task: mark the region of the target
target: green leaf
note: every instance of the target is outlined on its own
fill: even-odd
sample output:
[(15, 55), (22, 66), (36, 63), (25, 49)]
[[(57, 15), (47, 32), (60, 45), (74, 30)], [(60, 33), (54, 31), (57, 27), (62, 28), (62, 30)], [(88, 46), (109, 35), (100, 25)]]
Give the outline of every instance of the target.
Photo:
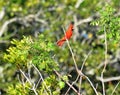
[(59, 84), (58, 82), (60, 89), (61, 89), (65, 87), (65, 83), (63, 81), (59, 81)]

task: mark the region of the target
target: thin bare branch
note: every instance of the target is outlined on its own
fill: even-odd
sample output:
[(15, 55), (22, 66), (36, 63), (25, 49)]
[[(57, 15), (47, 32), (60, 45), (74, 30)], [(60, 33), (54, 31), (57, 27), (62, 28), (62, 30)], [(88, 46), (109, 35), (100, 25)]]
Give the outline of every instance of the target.
[(16, 19), (18, 18), (14, 18), (12, 19), (11, 19), (5, 22), (0, 29), (0, 37), (1, 37), (7, 28), (8, 25), (18, 20)]
[[(71, 85), (73, 86), (78, 80), (80, 76), (78, 75), (74, 82), (73, 81)], [(65, 94), (66, 95), (67, 95), (70, 90), (70, 87), (69, 87)]]
[[(104, 74), (107, 64), (107, 39), (106, 35), (107, 37), (106, 30), (105, 31), (106, 27), (104, 25), (104, 33), (105, 37), (104, 35), (105, 39), (104, 37), (105, 43), (104, 42), (105, 48), (105, 60), (103, 69), (101, 73), (101, 78), (103, 79), (104, 78)], [(103, 94), (104, 95), (105, 95), (105, 88), (104, 81), (100, 81), (102, 82)]]
[(74, 33), (73, 40), (76, 41), (76, 39), (77, 39), (79, 35), (79, 31), (77, 25), (76, 25), (78, 20), (76, 15), (73, 16), (74, 20)]
[[(38, 73), (41, 78), (41, 80), (42, 80), (45, 87), (50, 93), (50, 95), (52, 95), (51, 91), (47, 86), (43, 78), (41, 73), (40, 72), (34, 64), (32, 64), (32, 65)], [(46, 90), (45, 90), (47, 95), (49, 95)], [(38, 80), (38, 82), (39, 82), (39, 81)]]
[(7, 29), (8, 25), (14, 22), (20, 21), (21, 23), (21, 21), (25, 22), (26, 26), (27, 25), (26, 21), (27, 22), (32, 19), (35, 19), (35, 21), (45, 24), (46, 24), (48, 23), (44, 20), (39, 18), (38, 16), (39, 16), (41, 12), (37, 11), (39, 12), (35, 14), (30, 14), (24, 17), (16, 17), (6, 21), (4, 23), (1, 27), (0, 30), (0, 38), (2, 36)]
[(120, 76), (118, 76), (116, 77), (104, 78), (104, 79), (100, 77), (97, 77), (97, 79), (104, 82), (108, 82), (113, 81), (120, 80)]
[(20, 68), (20, 71), (29, 83), (32, 87), (31, 91), (32, 90), (33, 90), (35, 94), (35, 95), (39, 95), (38, 94), (35, 88), (34, 83), (32, 83), (30, 79), (26, 76), (22, 70)]
[(62, 79), (71, 89), (73, 89), (74, 92), (78, 94), (76, 95), (80, 95), (80, 94), (69, 82), (64, 80), (60, 74), (55, 70), (54, 71), (58, 77)]
[(81, 91), (82, 79), (83, 76), (80, 76), (79, 81), (79, 93)]
[(76, 24), (76, 26), (81, 25), (81, 24), (89, 22), (93, 20), (93, 17), (91, 16), (85, 19), (79, 20)]
[(115, 87), (111, 95), (113, 95), (115, 91), (120, 83), (120, 80)]
[(0, 43), (10, 43), (10, 41), (4, 40), (0, 40)]
[[(82, 75), (82, 72), (80, 71), (79, 70), (75, 59), (74, 54), (71, 47), (67, 38), (66, 38), (67, 44), (72, 55), (72, 58), (74, 62), (75, 68), (78, 74)], [(66, 37), (65, 29), (63, 27), (63, 29), (65, 36)]]
[(85, 74), (84, 76), (88, 81), (92, 87), (94, 91), (96, 94), (97, 95), (99, 95), (96, 89), (93, 84), (89, 78), (89, 76), (88, 78)]
[(91, 53), (92, 53), (92, 51), (91, 49), (85, 58), (81, 67), (81, 71), (82, 71), (86, 61)]
[(79, 8), (80, 4), (85, 0), (77, 0), (76, 5), (75, 3), (75, 8)]
[[(75, 59), (74, 54), (71, 47), (67, 38), (66, 39), (67, 43), (69, 48), (72, 55), (72, 58), (74, 62), (75, 68), (79, 76), (83, 76), (86, 77), (86, 78), (89, 82), (96, 94), (97, 95), (98, 95), (98, 93), (94, 86), (90, 80), (87, 76), (83, 74), (81, 70), (79, 70)], [(64, 28), (63, 29), (65, 36), (66, 37), (65, 31)]]
[[(92, 51), (91, 49), (85, 58), (83, 62), (81, 67), (81, 71), (82, 71), (86, 61), (91, 53), (92, 53)], [(79, 92), (81, 87), (82, 81), (82, 76), (80, 76), (79, 83), (80, 81), (79, 90)]]

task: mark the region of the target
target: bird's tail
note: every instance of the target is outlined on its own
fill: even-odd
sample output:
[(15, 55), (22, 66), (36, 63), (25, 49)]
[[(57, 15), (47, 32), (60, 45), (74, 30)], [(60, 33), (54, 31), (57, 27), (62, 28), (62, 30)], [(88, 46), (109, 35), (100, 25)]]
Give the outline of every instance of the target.
[(61, 39), (58, 41), (57, 40), (57, 45), (60, 46), (62, 46), (66, 40), (63, 38)]

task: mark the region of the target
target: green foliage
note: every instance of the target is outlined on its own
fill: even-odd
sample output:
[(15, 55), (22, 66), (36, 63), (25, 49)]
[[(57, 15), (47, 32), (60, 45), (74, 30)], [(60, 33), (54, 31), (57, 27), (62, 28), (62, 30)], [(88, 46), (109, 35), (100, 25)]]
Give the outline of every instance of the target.
[[(30, 89), (30, 87), (29, 83), (26, 82), (24, 85), (20, 83), (16, 83), (14, 87), (14, 85), (9, 86), (7, 92), (9, 95), (35, 95), (33, 94), (32, 93), (29, 89)], [(30, 92), (31, 92), (31, 93), (30, 94)]]
[(106, 5), (103, 10), (102, 8), (100, 11), (100, 18), (95, 21), (92, 22), (93, 25), (96, 25), (101, 27), (101, 29), (99, 31), (100, 34), (104, 33), (105, 30), (107, 32), (107, 36), (108, 40), (114, 39), (114, 42), (118, 42), (120, 39), (120, 17), (115, 16), (114, 13), (117, 11), (115, 9), (110, 6), (111, 5), (106, 4)]
[[(60, 91), (65, 86), (65, 83), (59, 79), (56, 78), (53, 74), (52, 76), (46, 78), (45, 81), (42, 83), (42, 86), (40, 88), (41, 90), (39, 91), (39, 95), (47, 95), (45, 94), (46, 93), (45, 90), (50, 93), (49, 94), (52, 93), (52, 95), (59, 95), (60, 94)], [(45, 86), (45, 85), (47, 85)], [(46, 87), (47, 86), (47, 87)], [(45, 89), (44, 89), (45, 88)]]
[(14, 46), (9, 47), (9, 49), (7, 49), (7, 52), (9, 53), (5, 53), (4, 58), (7, 62), (11, 63), (17, 66), (19, 65), (20, 67), (24, 66), (28, 67), (27, 66), (30, 61), (41, 70), (44, 70), (48, 72), (51, 71), (53, 71), (53, 69), (57, 69), (57, 65), (58, 66), (54, 60), (52, 59), (54, 47), (54, 45), (50, 42), (45, 39), (44, 35), (40, 35), (37, 39), (32, 40), (32, 38), (30, 37), (22, 37), (24, 38), (20, 41), (16, 40), (11, 41), (11, 42)]
[[(78, 22), (84, 18), (88, 18), (90, 16), (94, 16), (97, 12), (99, 18), (92, 23), (95, 27), (89, 25), (89, 23), (84, 23), (77, 27), (80, 34), (77, 39), (73, 41), (71, 37), (70, 44), (72, 49), (75, 56), (75, 59), (79, 69), (84, 61), (88, 53), (92, 48), (92, 52), (86, 61), (83, 69), (83, 73), (87, 75), (90, 78), (94, 85), (98, 84), (97, 91), (101, 93), (102, 89), (101, 82), (98, 80), (96, 80), (96, 76), (99, 76), (103, 68), (102, 67), (98, 69), (99, 64), (100, 66), (104, 61), (104, 38), (101, 40), (94, 38), (91, 44), (86, 43), (82, 44), (80, 37), (81, 37), (81, 33), (84, 29), (86, 32), (90, 32), (94, 31), (96, 35), (98, 32), (97, 38), (100, 35), (104, 35), (104, 30), (107, 33), (108, 51), (112, 51), (112, 55), (107, 54), (108, 58), (115, 55), (115, 51), (119, 49), (120, 31), (120, 17), (116, 16), (116, 13), (118, 13), (120, 5), (119, 4), (120, 0), (108, 0), (109, 2), (102, 0), (93, 0), (91, 4), (91, 0), (84, 0), (77, 9), (76, 6), (78, 0), (0, 0), (0, 11), (5, 7), (5, 14), (3, 18), (0, 22), (0, 30), (4, 23), (15, 17), (15, 18), (19, 18), (24, 19), (9, 23), (5, 29), (4, 34), (0, 38), (0, 59), (1, 57), (0, 64), (0, 90), (6, 91), (8, 95), (34, 95), (34, 92), (30, 90), (33, 87), (25, 81), (25, 85), (19, 84), (16, 78), (17, 77), (13, 77), (16, 70), (16, 66), (24, 71), (28, 71), (29, 63), (31, 63), (37, 67), (42, 75), (45, 81), (40, 82), (40, 86), (36, 90), (39, 95), (46, 95), (46, 90), (48, 94), (52, 93), (54, 95), (58, 95), (61, 93), (60, 89), (66, 89), (65, 83), (60, 79), (55, 76), (54, 69), (58, 70), (59, 68), (56, 62), (57, 61), (61, 67), (60, 72), (64, 76), (61, 78), (65, 81), (72, 82), (76, 79), (76, 72), (72, 69), (74, 69), (74, 64), (68, 47), (66, 42), (62, 48), (57, 47), (54, 43), (63, 36), (63, 32), (62, 27), (68, 28), (67, 27), (71, 21), (75, 20), (75, 16)], [(85, 78), (83, 78), (82, 85), (83, 95), (85, 91), (85, 93), (89, 95), (95, 95), (90, 85)], [(107, 69), (105, 73), (105, 78), (112, 76), (119, 75), (118, 71), (114, 67), (114, 70), (111, 65), (107, 65)], [(105, 84), (106, 94), (111, 94), (116, 84), (116, 83), (111, 82), (111, 84)], [(34, 17), (26, 18), (30, 15), (35, 15), (39, 12), (38, 16)], [(120, 92), (119, 89), (116, 89), (115, 94), (119, 95)], [(39, 31), (42, 35), (37, 38), (33, 36), (38, 36), (37, 34)], [(79, 86), (79, 81), (73, 85)], [(38, 75), (33, 76), (35, 81)], [(73, 33), (73, 38), (75, 37), (76, 32)], [(66, 75), (70, 74), (70, 78)], [(74, 94), (74, 92), (70, 92), (70, 94)], [(3, 55), (5, 60), (3, 62)], [(105, 3), (109, 3), (106, 6)], [(99, 47), (101, 44), (103, 47)], [(71, 74), (72, 70), (73, 72), (75, 73)], [(25, 36), (22, 38), (23, 34)], [(6, 52), (6, 48), (8, 48)], [(97, 30), (96, 28), (97, 25)]]
[[(110, 89), (107, 89), (106, 93), (109, 94), (111, 94), (112, 93), (114, 88), (115, 88), (116, 84), (115, 87), (113, 84), (109, 83), (108, 88)], [(118, 84), (116, 89), (115, 90), (114, 94), (112, 95), (119, 95), (120, 91), (119, 86), (120, 88), (120, 84)]]
[(30, 37), (25, 37), (20, 41), (13, 39), (15, 40), (11, 41), (12, 45), (15, 45), (8, 48), (10, 49), (7, 49), (7, 52), (9, 53), (5, 53), (4, 58), (4, 59), (10, 63), (12, 63), (14, 65), (19, 65), (23, 66), (23, 65), (27, 66), (27, 62), (30, 60), (27, 59), (28, 55), (28, 50), (29, 52), (31, 42), (30, 41)]
[(46, 41), (48, 40), (43, 36), (45, 35), (40, 35), (40, 38), (39, 36), (38, 40), (35, 41), (33, 45), (32, 43), (30, 50), (29, 51), (30, 56), (32, 60), (32, 63), (36, 65), (40, 70), (44, 70), (48, 72), (52, 71), (53, 69), (57, 69), (57, 65), (58, 66), (52, 57), (54, 56), (54, 54), (53, 50), (55, 49), (54, 44), (53, 45), (50, 41)]
[[(44, 89), (48, 87), (50, 87), (51, 91), (52, 91), (53, 95), (58, 95), (53, 93), (60, 93), (60, 88), (61, 90), (64, 86), (64, 83), (58, 81), (53, 74), (53, 70), (58, 70), (58, 66), (57, 64), (52, 57), (53, 55), (54, 45), (43, 36), (45, 35), (40, 35), (37, 39), (33, 39), (30, 37), (23, 37), (23, 39), (19, 41), (14, 39), (12, 42), (11, 40), (11, 42), (13, 46), (9, 47), (9, 49), (7, 49), (7, 53), (5, 53), (4, 58), (7, 62), (12, 64), (16, 66), (19, 64), (19, 68), (22, 69), (28, 69), (24, 67), (26, 67), (30, 64), (27, 63), (33, 62), (31, 63), (36, 65), (40, 71), (47, 72), (50, 76), (49, 78), (48, 76), (42, 84), (38, 92), (41, 93), (44, 93)], [(14, 95), (29, 95), (29, 90), (27, 90), (20, 87), (23, 85), (19, 84), (20, 85), (15, 84), (15, 88), (14, 86), (10, 86), (8, 89), (8, 93), (11, 95), (14, 93)], [(26, 94), (21, 94), (24, 92)], [(26, 88), (26, 84), (25, 87), (23, 88)], [(41, 95), (43, 94), (39, 94)]]
[(65, 87), (65, 83), (62, 81), (60, 81), (59, 84), (59, 86), (61, 89)]
[(10, 1), (6, 0), (0, 0), (0, 8), (1, 6), (6, 8), (6, 11), (8, 15), (6, 16), (14, 17), (16, 15), (20, 16), (21, 15), (22, 16), (29, 13), (28, 7), (29, 8), (30, 8), (34, 6), (37, 6), (40, 1), (38, 0), (30, 1), (32, 0), (8, 0)]

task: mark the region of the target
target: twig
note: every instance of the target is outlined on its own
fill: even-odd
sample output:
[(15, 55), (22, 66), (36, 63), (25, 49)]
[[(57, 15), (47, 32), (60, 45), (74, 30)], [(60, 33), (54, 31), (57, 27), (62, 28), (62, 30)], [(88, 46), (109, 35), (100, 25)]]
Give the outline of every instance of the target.
[(89, 82), (93, 89), (96, 94), (97, 95), (99, 95), (96, 89), (90, 79), (85, 75), (84, 76)]
[[(72, 55), (72, 58), (74, 62), (75, 68), (78, 74), (82, 75), (82, 72), (80, 71), (79, 70), (75, 59), (74, 54), (71, 47), (67, 38), (66, 38), (67, 44)], [(63, 27), (63, 29), (65, 36), (66, 37), (65, 29)]]
[[(104, 33), (105, 37), (104, 35), (105, 39), (104, 37), (105, 43), (104, 42), (105, 48), (105, 60), (103, 69), (101, 73), (101, 79), (105, 78), (104, 77), (104, 75), (103, 75), (105, 71), (107, 64), (107, 39), (106, 35), (107, 37), (106, 32), (105, 28), (106, 28), (104, 25)], [(103, 95), (105, 95), (105, 88), (104, 81), (100, 81), (102, 82), (103, 91)]]
[(120, 83), (120, 80), (115, 87), (111, 95), (113, 95), (115, 91)]
[[(51, 91), (47, 86), (40, 72), (37, 68), (36, 65), (35, 67), (33, 63), (32, 65), (38, 73), (41, 78), (41, 80), (42, 80), (44, 85), (46, 88), (50, 93), (50, 95), (52, 95)], [(47, 92), (46, 90), (46, 94), (49, 95)], [(38, 82), (39, 82), (39, 81), (38, 80)]]
[(28, 77), (31, 81), (31, 64), (27, 64), (28, 70)]
[(80, 76), (79, 83), (80, 84), (79, 87), (79, 93), (81, 90), (82, 78), (84, 76)]
[[(75, 81), (74, 82), (73, 81), (71, 85), (73, 86), (77, 81), (78, 80), (80, 76), (78, 75)], [(67, 95), (68, 91), (69, 93), (70, 88), (71, 87), (69, 87), (65, 94), (66, 95)]]
[(80, 4), (85, 0), (78, 0), (76, 3), (75, 8), (79, 8)]
[(116, 76), (118, 77), (112, 77), (103, 79), (100, 77), (98, 77), (96, 78), (102, 82), (103, 81), (104, 82), (108, 82), (113, 81), (120, 80), (120, 76)]
[(10, 41), (4, 40), (0, 40), (0, 43), (10, 43)]
[(14, 22), (17, 21), (17, 18), (12, 18), (14, 19), (11, 19), (5, 22), (1, 28), (0, 31), (0, 38), (4, 32), (7, 28), (7, 27), (9, 24)]
[(89, 22), (93, 20), (93, 16), (91, 16), (85, 19), (79, 20), (76, 24), (76, 26), (81, 25), (81, 24)]
[(20, 71), (27, 80), (32, 87), (33, 92), (34, 90), (35, 95), (39, 95), (38, 94), (35, 88), (34, 83), (32, 83), (30, 79), (26, 76), (22, 70), (20, 68)]
[(54, 71), (58, 77), (62, 79), (71, 89), (73, 89), (74, 92), (78, 94), (76, 95), (80, 95), (80, 94), (69, 82), (64, 80), (60, 74), (55, 70)]
[(23, 71), (20, 69), (20, 71), (29, 83), (31, 86), (32, 84), (32, 83), (29, 78), (25, 75)]
[(78, 36), (79, 36), (79, 32), (78, 28), (76, 24), (78, 20), (76, 15), (73, 16), (74, 20), (74, 34), (73, 39), (75, 42)]
[[(74, 56), (74, 54), (71, 47), (67, 38), (66, 39), (67, 43), (69, 48), (72, 55), (73, 60), (74, 62), (75, 68), (79, 76), (83, 76), (86, 77), (86, 78), (89, 82), (96, 94), (97, 95), (98, 95), (98, 93), (94, 86), (90, 80), (87, 76), (83, 74), (81, 70), (79, 70), (75, 59)], [(64, 28), (63, 29), (65, 36), (66, 37), (65, 31)]]
[(16, 17), (6, 21), (4, 23), (0, 29), (0, 38), (2, 36), (7, 28), (8, 25), (14, 22), (18, 21), (22, 22), (20, 21), (26, 22), (30, 20), (31, 19), (35, 19), (35, 21), (45, 24), (47, 24), (47, 22), (46, 22), (42, 19), (38, 18), (38, 16), (39, 16), (41, 12), (37, 11), (39, 12), (35, 14), (30, 14), (24, 17)]
[(4, 18), (5, 14), (5, 8), (4, 6), (0, 12), (0, 21)]
[[(120, 50), (119, 49), (115, 52), (117, 53), (115, 55), (113, 60), (113, 56), (108, 58), (107, 57), (107, 61), (106, 66), (107, 64), (112, 65), (117, 62), (118, 62), (119, 54), (120, 54)], [(97, 69), (100, 69), (103, 65), (104, 67), (104, 62), (103, 62), (101, 63), (99, 64), (101, 65), (98, 65)]]
[(86, 61), (91, 53), (92, 53), (92, 51), (91, 49), (85, 58), (81, 67), (81, 71), (82, 71)]
[[(85, 58), (83, 62), (81, 67), (81, 71), (82, 71), (86, 61), (88, 58), (92, 51), (91, 49)], [(81, 76), (79, 81), (80, 83), (79, 88), (79, 92), (81, 87), (82, 81), (82, 76)]]
[(36, 88), (37, 88), (41, 80), (41, 78), (39, 78), (38, 83), (37, 81)]

